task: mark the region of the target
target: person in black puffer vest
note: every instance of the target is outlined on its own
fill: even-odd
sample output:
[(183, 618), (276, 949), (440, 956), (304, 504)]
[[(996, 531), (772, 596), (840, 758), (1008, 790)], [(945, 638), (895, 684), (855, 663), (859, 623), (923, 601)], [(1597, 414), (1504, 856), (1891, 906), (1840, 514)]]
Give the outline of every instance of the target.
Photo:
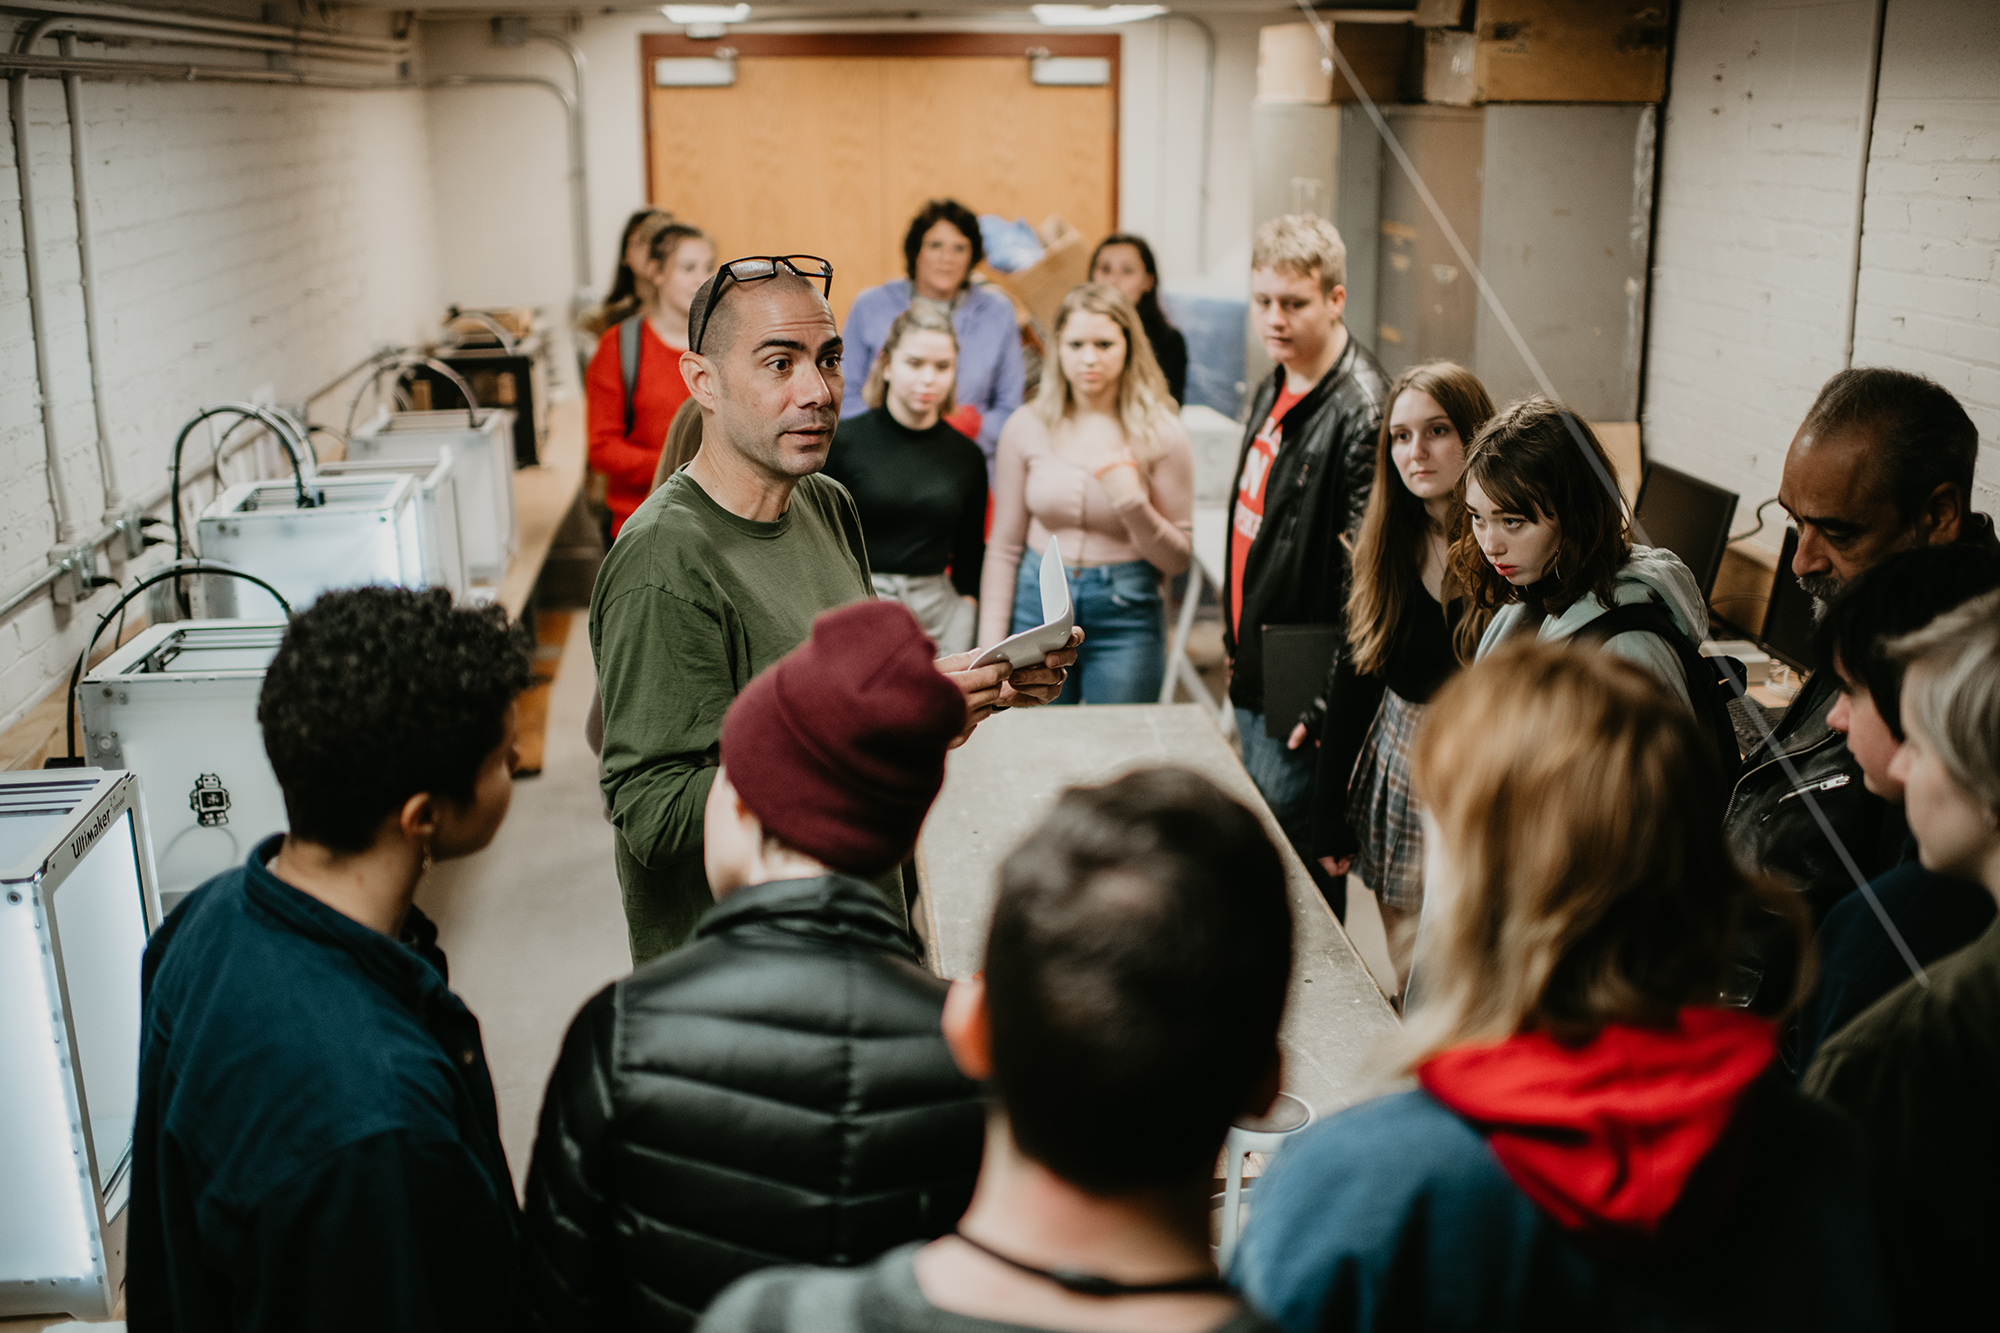
[(901, 604), (877, 600), (819, 616), (809, 641), (754, 680), (729, 709), (721, 730), (721, 764), (705, 809), (704, 865), (717, 900), (687, 944), (598, 993), (574, 1019), (546, 1094), (526, 1192), (530, 1290), (539, 1322), (548, 1329), (685, 1330), (734, 1278), (777, 1263), (859, 1265), (900, 1244), (949, 1233), (969, 1200), (981, 1158), (985, 1113), (979, 1089), (955, 1068), (939, 1027), (947, 985), (923, 969), (898, 918), (871, 882), (904, 860), (943, 778), (945, 750), (966, 723), (964, 695), (933, 667), (931, 643)]

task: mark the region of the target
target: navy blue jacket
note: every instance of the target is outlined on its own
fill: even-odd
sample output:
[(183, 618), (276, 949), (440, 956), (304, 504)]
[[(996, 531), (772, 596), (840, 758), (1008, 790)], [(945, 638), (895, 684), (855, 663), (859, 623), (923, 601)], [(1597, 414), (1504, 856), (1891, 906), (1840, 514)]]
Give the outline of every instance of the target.
[[(1863, 894), (1856, 893), (1842, 899), (1829, 912), (1818, 933), (1819, 977), (1815, 991), (1798, 1015), (1799, 1071), (1808, 1067), (1821, 1044), (1913, 975)], [(1921, 965), (1926, 966), (1971, 944), (1982, 935), (1997, 914), (1993, 898), (1982, 886), (1930, 872), (1918, 861), (1916, 839), (1906, 838), (1899, 863), (1870, 882), (1869, 886)]]
[(149, 943), (144, 960), (144, 1004), (127, 1271), (128, 1324), (134, 1330), (507, 1330), (522, 1323), (514, 1285), (519, 1246), (518, 1210), (498, 1133), (495, 1099), (476, 1020), (448, 989), (434, 927), (412, 908), (403, 942), (390, 940), (280, 881), (265, 868), (278, 838), (191, 894)]
[(1354, 1107), (1299, 1135), (1252, 1190), (1251, 1219), (1230, 1275), (1248, 1299), (1290, 1333), (1326, 1330), (1754, 1330), (1873, 1331), (1886, 1328), (1863, 1150), (1858, 1133), (1843, 1116), (1766, 1076), (1745, 1099), (1753, 1113), (1737, 1188), (1716, 1217), (1655, 1254), (1619, 1262), (1594, 1254), (1551, 1220), (1509, 1178), (1477, 1130), (1422, 1090), (1388, 1096)]

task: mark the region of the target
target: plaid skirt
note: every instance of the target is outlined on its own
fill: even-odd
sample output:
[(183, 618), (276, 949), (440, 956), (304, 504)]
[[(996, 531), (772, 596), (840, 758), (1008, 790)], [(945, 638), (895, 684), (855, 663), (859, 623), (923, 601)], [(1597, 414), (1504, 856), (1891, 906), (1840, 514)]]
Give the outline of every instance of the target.
[(1425, 855), (1419, 802), (1411, 790), (1411, 746), (1425, 706), (1408, 702), (1391, 690), (1386, 690), (1350, 780), (1348, 808), (1350, 825), (1359, 843), (1352, 870), (1385, 904), (1409, 913), (1420, 909), (1423, 899)]

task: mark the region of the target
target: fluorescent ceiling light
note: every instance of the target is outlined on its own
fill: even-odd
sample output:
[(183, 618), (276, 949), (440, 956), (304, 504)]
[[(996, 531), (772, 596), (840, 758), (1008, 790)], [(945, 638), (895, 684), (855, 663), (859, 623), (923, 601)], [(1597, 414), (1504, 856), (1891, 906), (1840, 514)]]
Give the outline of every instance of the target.
[(747, 3), (732, 4), (666, 4), (661, 11), (669, 21), (684, 25), (696, 25), (745, 22), (750, 18), (751, 5)]
[(1095, 26), (1120, 24), (1156, 17), (1166, 12), (1166, 6), (1158, 4), (1118, 4), (1099, 6), (1076, 4), (1037, 4), (1030, 7), (1038, 22), (1045, 26)]

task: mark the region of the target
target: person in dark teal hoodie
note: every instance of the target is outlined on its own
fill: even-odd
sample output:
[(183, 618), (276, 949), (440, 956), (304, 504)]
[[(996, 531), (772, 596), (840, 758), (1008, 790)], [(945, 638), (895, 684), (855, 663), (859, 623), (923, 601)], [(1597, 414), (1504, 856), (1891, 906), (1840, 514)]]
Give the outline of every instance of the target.
[(1874, 1330), (1886, 1322), (1863, 1151), (1856, 1129), (1835, 1111), (1798, 1095), (1776, 1063), (1776, 1025), (1723, 1001), (1738, 920), (1761, 904), (1804, 929), (1796, 898), (1739, 872), (1722, 842), (1717, 760), (1685, 709), (1641, 665), (1522, 637), (1463, 672), (1435, 698), (1414, 756), (1414, 782), (1430, 819), (1428, 905), (1437, 914), (1417, 949), (1430, 984), (1409, 1017), (1392, 1064), (1418, 1087), (1365, 1102), (1298, 1135), (1256, 1187), (1232, 1280), (1286, 1330), (1662, 1329)]
[(533, 677), (530, 641), (498, 608), (454, 607), (447, 592), (368, 587), (326, 594), (293, 620), (267, 672), (257, 707), (266, 749), (285, 798), (289, 829), (189, 895), (150, 941), (143, 960), (143, 1016), (127, 1271), (127, 1321), (132, 1330), (499, 1332), (519, 1327), (519, 1218), (477, 1021), (450, 990), (435, 928), (411, 902), (429, 865), (486, 847), (508, 810), (514, 760), (515, 698)]

